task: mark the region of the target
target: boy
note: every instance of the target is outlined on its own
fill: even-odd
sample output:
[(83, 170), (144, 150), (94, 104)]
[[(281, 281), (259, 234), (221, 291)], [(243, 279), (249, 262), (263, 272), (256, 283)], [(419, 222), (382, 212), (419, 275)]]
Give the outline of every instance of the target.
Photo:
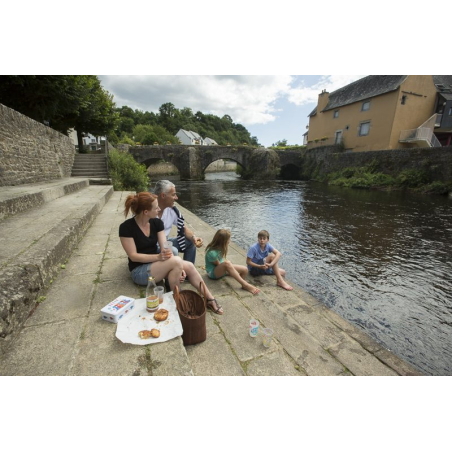
[(253, 276), (266, 275), (276, 275), (277, 281), (276, 285), (290, 291), (294, 288), (286, 283), (283, 278), (286, 274), (285, 270), (279, 268), (277, 264), (282, 254), (269, 243), (269, 234), (267, 230), (263, 230), (258, 233), (258, 242), (251, 246), (247, 254), (247, 258), (246, 262), (251, 275)]

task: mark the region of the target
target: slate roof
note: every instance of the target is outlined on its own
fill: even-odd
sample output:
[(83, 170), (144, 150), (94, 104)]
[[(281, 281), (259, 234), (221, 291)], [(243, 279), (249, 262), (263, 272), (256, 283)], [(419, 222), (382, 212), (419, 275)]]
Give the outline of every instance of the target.
[(323, 111), (327, 111), (335, 108), (381, 95), (398, 89), (400, 85), (407, 77), (407, 75), (370, 75), (349, 84), (333, 92), (329, 96), (329, 100), (327, 105)]
[[(396, 90), (408, 76), (406, 75), (370, 75), (349, 84), (329, 94), (329, 98), (328, 103), (322, 111), (326, 111), (374, 97), (380, 95)], [(432, 75), (434, 83), (444, 85), (446, 92), (452, 89), (452, 75)], [(314, 116), (317, 112), (317, 105), (309, 115)], [(437, 88), (439, 92), (441, 90)]]

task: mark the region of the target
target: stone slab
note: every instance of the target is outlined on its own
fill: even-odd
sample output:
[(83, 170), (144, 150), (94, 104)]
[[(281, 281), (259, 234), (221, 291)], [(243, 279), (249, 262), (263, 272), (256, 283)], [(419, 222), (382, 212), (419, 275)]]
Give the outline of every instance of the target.
[(96, 316), (90, 316), (86, 321), (79, 341), (77, 345), (75, 358), (70, 373), (71, 375), (126, 376), (149, 375), (145, 347), (129, 344), (124, 344), (116, 338), (116, 324), (109, 323)]
[(83, 319), (77, 318), (78, 319), (67, 320), (56, 323), (49, 323), (42, 325), (25, 328), (20, 332), (6, 354), (2, 358), (2, 362), (0, 368), (0, 375), (48, 376), (64, 376), (69, 374), (69, 370), (71, 366), (75, 346), (80, 337), (83, 326)]
[(339, 360), (349, 371), (355, 375), (364, 376), (395, 376), (398, 374), (393, 370), (385, 365), (373, 355), (367, 351), (357, 342), (349, 337), (345, 337), (341, 343), (329, 348), (329, 352)]
[(31, 326), (64, 321), (70, 319), (79, 318), (88, 315), (91, 299), (93, 294), (94, 282), (93, 275), (83, 275), (71, 276), (67, 272), (56, 279), (46, 294), (46, 298), (26, 321), (25, 326)]
[(306, 376), (299, 366), (292, 361), (284, 352), (281, 346), (274, 350), (261, 356), (261, 357), (254, 359), (246, 364), (246, 374), (249, 376)]
[(191, 346), (187, 346), (186, 350), (194, 375), (199, 376), (243, 376), (245, 374), (238, 360), (231, 351), (229, 346), (221, 334), (214, 334), (208, 338), (205, 342)]

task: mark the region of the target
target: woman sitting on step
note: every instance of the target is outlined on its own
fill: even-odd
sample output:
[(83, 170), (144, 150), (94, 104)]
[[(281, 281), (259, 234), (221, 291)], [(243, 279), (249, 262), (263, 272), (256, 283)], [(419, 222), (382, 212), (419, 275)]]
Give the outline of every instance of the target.
[[(187, 276), (192, 286), (198, 289), (202, 278), (192, 263), (187, 261), (183, 261), (180, 257), (174, 256), (170, 250), (164, 250), (163, 245), (166, 239), (163, 222), (156, 216), (160, 210), (156, 196), (148, 192), (142, 192), (135, 195), (131, 194), (126, 198), (124, 213), (126, 218), (131, 210), (133, 217), (123, 222), (119, 228), (119, 236), (123, 247), (128, 257), (128, 263), (133, 281), (139, 285), (147, 285), (148, 277), (152, 276), (158, 281), (167, 278), (172, 291)], [(206, 292), (207, 300), (207, 307), (221, 315), (223, 311), (207, 288)], [(160, 246), (162, 253), (157, 253), (157, 242)]]

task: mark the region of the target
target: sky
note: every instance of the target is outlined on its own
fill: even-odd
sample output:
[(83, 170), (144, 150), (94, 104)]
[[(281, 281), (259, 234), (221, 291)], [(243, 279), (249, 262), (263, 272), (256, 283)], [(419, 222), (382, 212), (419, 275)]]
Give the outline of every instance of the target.
[(244, 125), (252, 136), (256, 136), (260, 144), (267, 147), (284, 138), (291, 145), (303, 143), (303, 135), (309, 122), (308, 115), (317, 104), (318, 94), (324, 89), (331, 92), (364, 76), (357, 75), (204, 75), (99, 75), (102, 86), (114, 96), (117, 107), (126, 106), (144, 111), (156, 112), (163, 103), (172, 102), (178, 110), (188, 106), (195, 113), (199, 111), (221, 117), (227, 113), (235, 122)]

